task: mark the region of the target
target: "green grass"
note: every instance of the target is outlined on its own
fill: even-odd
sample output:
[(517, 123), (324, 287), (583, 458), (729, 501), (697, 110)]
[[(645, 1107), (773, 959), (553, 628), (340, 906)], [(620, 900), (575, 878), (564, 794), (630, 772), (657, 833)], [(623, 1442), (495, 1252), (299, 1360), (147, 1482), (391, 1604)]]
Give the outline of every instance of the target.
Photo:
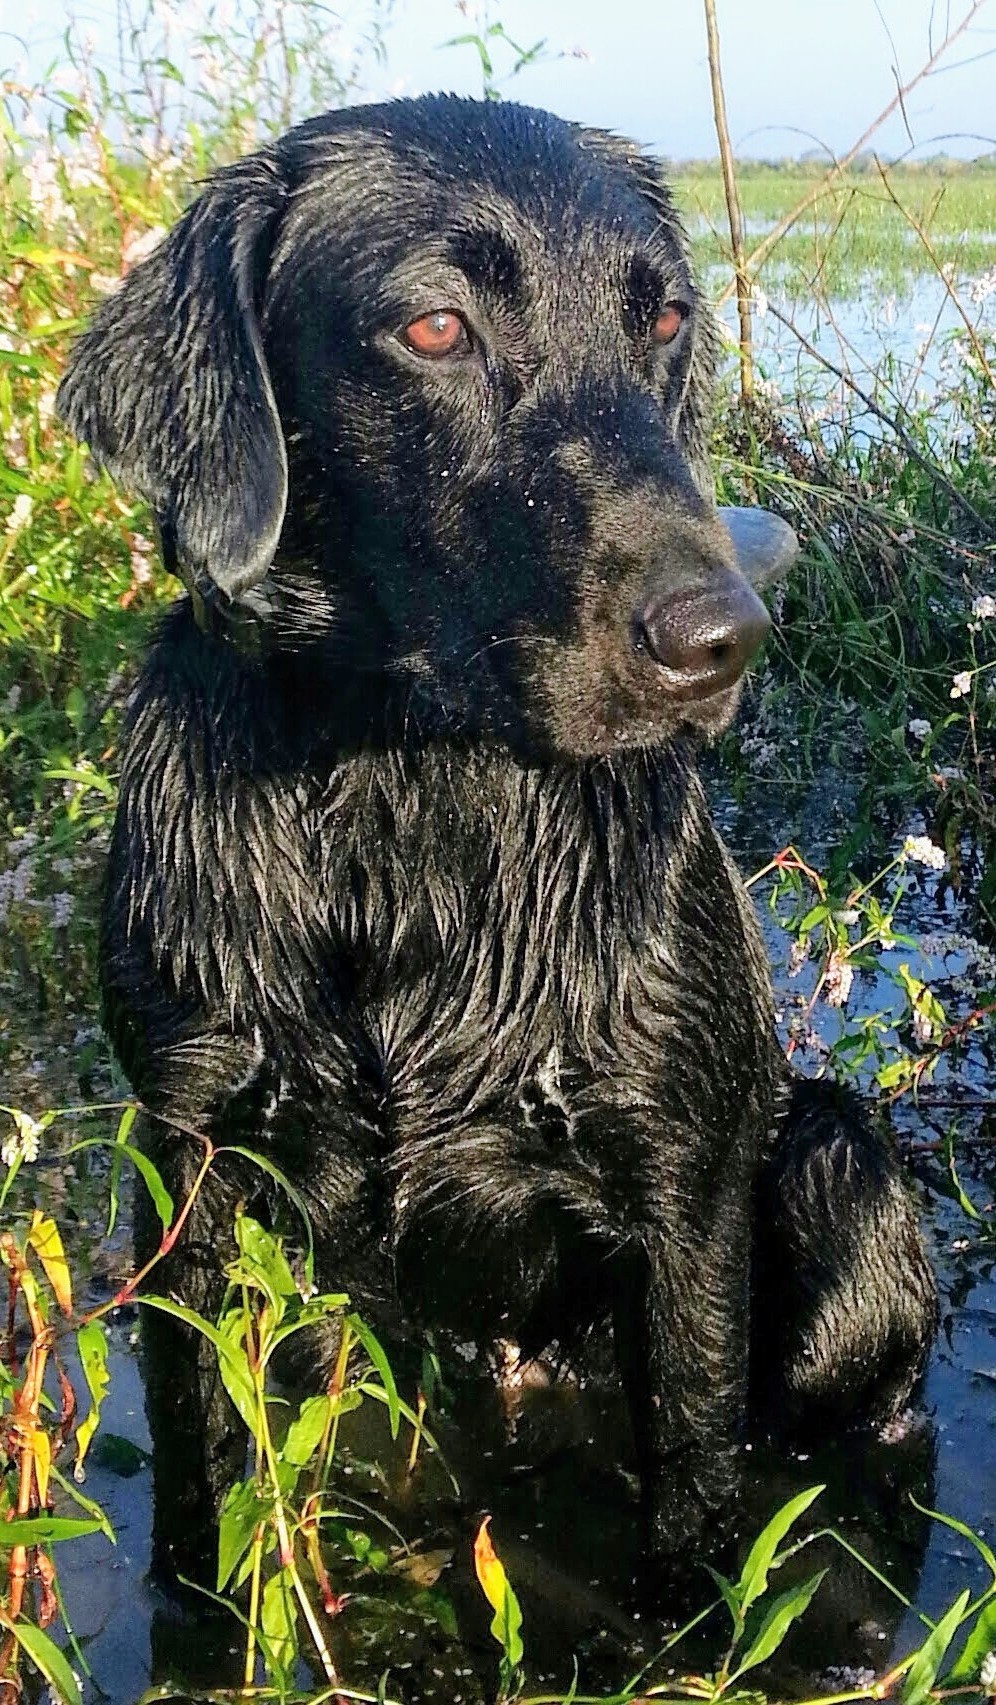
[[(777, 169), (745, 165), (738, 176), (743, 215), (748, 222), (747, 247), (749, 253), (764, 233), (808, 194), (820, 187), (820, 195), (762, 268), (762, 279), (794, 287), (818, 279), (825, 294), (848, 297), (858, 294), (870, 278), (885, 292), (901, 291), (914, 277), (933, 272), (933, 261), (874, 170), (846, 172), (824, 188), (822, 173), (798, 165)], [(890, 181), (900, 202), (926, 230), (940, 263), (952, 265), (961, 279), (978, 276), (996, 264), (996, 168), (950, 162), (945, 168), (888, 168)], [(698, 260), (705, 267), (729, 260), (726, 205), (717, 164), (705, 168), (678, 169), (678, 198), (693, 235)]]

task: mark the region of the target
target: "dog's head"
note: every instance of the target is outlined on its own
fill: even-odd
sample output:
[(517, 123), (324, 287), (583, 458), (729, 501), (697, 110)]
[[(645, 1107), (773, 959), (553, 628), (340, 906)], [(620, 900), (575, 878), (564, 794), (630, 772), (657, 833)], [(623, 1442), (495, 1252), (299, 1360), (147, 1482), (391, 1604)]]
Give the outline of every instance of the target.
[(202, 623), (294, 653), (331, 710), (347, 676), (366, 684), (372, 722), (391, 704), (424, 729), (495, 736), (532, 751), (582, 756), (663, 742), (689, 722), (712, 732), (732, 715), (742, 671), (769, 624), (755, 588), (788, 566), (796, 549), (790, 529), (763, 511), (715, 511), (708, 460), (715, 341), (662, 170), (630, 144), (523, 107), (436, 97), (339, 112), (303, 125), (263, 152), (218, 173), (161, 247), (131, 274), (78, 344), (58, 399), (64, 418), (115, 476), (147, 496), (158, 518), (166, 563), (186, 580)]

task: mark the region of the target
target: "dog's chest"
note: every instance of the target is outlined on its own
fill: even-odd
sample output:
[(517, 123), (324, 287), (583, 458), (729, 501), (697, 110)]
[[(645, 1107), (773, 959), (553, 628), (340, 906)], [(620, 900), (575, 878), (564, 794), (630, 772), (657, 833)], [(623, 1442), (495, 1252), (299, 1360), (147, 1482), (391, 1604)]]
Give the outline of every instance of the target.
[(696, 783), (691, 791), (668, 774), (641, 792), (582, 790), (574, 778), (543, 790), (520, 777), (436, 776), (431, 783), (380, 803), (375, 823), (355, 824), (352, 856), (329, 873), (330, 890), (349, 898), (343, 926), (353, 928), (354, 996), (364, 1029), (382, 1066), (385, 1106), (393, 1125), (451, 1129), (496, 1117), (539, 1143), (573, 1139), (610, 1107), (619, 1115), (658, 1106), (665, 1078), (671, 1099), (698, 1105), (700, 1118), (713, 1101), (746, 1096), (757, 1075), (768, 995), (766, 971)]

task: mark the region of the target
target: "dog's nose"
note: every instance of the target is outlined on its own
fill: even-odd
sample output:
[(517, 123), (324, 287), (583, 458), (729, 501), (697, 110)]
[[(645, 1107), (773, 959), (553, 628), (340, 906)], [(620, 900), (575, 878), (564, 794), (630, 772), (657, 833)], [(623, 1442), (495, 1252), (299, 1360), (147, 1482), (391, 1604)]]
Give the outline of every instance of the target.
[(634, 643), (659, 665), (668, 694), (679, 702), (702, 699), (733, 685), (762, 642), (771, 624), (763, 603), (743, 578), (724, 569), (707, 585), (650, 595), (633, 616)]

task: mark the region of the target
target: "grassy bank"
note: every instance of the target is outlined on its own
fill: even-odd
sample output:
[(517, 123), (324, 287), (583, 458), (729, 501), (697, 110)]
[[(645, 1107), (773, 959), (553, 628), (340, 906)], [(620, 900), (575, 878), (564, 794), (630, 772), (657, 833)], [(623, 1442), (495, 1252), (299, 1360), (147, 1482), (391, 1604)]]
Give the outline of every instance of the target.
[[(861, 171), (851, 168), (825, 183), (826, 162), (815, 167), (789, 161), (776, 167), (745, 161), (737, 175), (750, 246), (804, 197), (819, 192), (801, 223), (782, 241), (766, 270), (768, 279), (789, 289), (811, 285), (816, 272), (826, 294), (848, 299), (872, 283), (884, 293), (901, 291), (912, 276), (932, 274), (934, 264), (901, 208), (928, 231), (937, 261), (969, 280), (996, 265), (996, 166), (990, 158), (974, 162), (946, 161), (937, 164), (887, 166), (888, 181), (902, 207), (897, 206), (876, 165), (869, 160)], [(675, 183), (703, 265), (717, 264), (727, 259), (726, 211), (719, 168), (715, 162), (677, 166)]]

